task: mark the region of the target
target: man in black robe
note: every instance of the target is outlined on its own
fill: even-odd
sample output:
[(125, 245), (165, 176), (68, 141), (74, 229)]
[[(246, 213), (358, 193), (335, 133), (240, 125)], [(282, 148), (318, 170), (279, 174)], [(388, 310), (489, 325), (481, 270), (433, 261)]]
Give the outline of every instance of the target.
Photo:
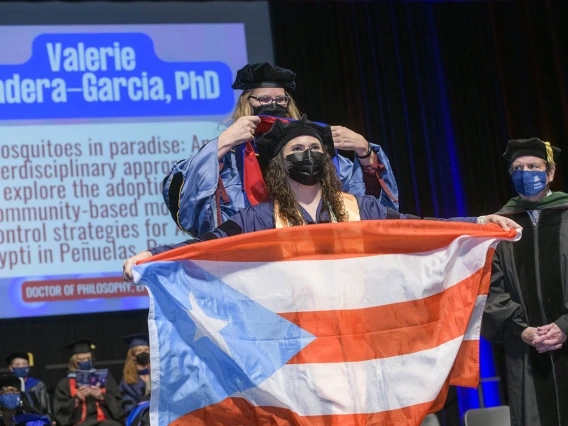
[(512, 426), (547, 426), (568, 425), (568, 348), (565, 344), (568, 330), (568, 194), (549, 191), (549, 185), (554, 179), (556, 159), (561, 150), (536, 138), (521, 140), (511, 140), (504, 155), (518, 196), (510, 200), (497, 214), (508, 216), (523, 227), (523, 236), (519, 242), (501, 242), (496, 251), (493, 262), (491, 284), (482, 325), (482, 335), (489, 340), (503, 344), (506, 358), (507, 384)]
[[(54, 416), (60, 426), (80, 425), (85, 426), (122, 426), (121, 396), (116, 382), (108, 372), (102, 378), (102, 371), (93, 369), (93, 358), (92, 351), (95, 345), (89, 340), (80, 340), (67, 345), (73, 354), (69, 361), (69, 371), (68, 376), (59, 381), (54, 394)], [(86, 384), (84, 378), (89, 378), (91, 383)], [(91, 375), (95, 380), (90, 379)]]
[(8, 369), (16, 376), (24, 380), (25, 386), (25, 394), (29, 402), (38, 412), (51, 417), (51, 408), (48, 394), (46, 386), (42, 381), (30, 376), (29, 377), (30, 368), (33, 367), (33, 363), (30, 357), (32, 354), (24, 352), (12, 352), (6, 359), (6, 364), (8, 365)]

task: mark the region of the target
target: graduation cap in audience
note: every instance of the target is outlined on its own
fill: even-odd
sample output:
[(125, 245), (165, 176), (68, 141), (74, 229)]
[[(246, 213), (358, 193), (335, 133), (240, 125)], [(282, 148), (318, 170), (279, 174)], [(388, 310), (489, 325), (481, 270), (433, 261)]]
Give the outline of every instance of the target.
[(280, 152), (287, 142), (299, 136), (312, 136), (319, 140), (322, 144), (323, 149), (327, 151), (332, 159), (335, 155), (335, 151), (332, 134), (330, 126), (322, 125), (308, 120), (305, 114), (298, 120), (294, 121), (284, 122), (279, 120), (275, 121), (271, 129), (260, 138), (256, 143), (259, 155), (258, 160), (261, 168), (265, 169), (273, 158)]
[(79, 339), (64, 345), (64, 347), (71, 350), (72, 354), (78, 354), (92, 352), (95, 348), (95, 344), (92, 340), (88, 339)]
[(19, 352), (12, 352), (5, 360), (5, 361), (7, 365), (11, 365), (14, 360), (17, 359), (23, 359), (27, 360), (31, 368), (32, 366), (33, 368), (33, 356), (31, 353)]
[(143, 333), (137, 333), (128, 335), (120, 337), (129, 345), (130, 348), (138, 346), (149, 346), (149, 340), (147, 334)]
[(237, 71), (236, 79), (231, 87), (235, 90), (246, 90), (258, 88), (283, 88), (291, 91), (295, 90), (296, 85), (295, 81), (296, 74), (291, 70), (277, 66), (267, 62), (262, 63), (248, 64)]
[(0, 374), (0, 389), (4, 388), (5, 387), (13, 387), (21, 391), (22, 387), (22, 382), (19, 377), (16, 376), (11, 373), (2, 373), (4, 374)]
[(517, 158), (523, 156), (532, 156), (543, 159), (549, 163), (554, 164), (558, 158), (562, 149), (552, 146), (549, 142), (543, 141), (537, 138), (530, 138), (528, 139), (521, 139), (509, 140), (508, 143), (507, 148), (503, 156), (508, 163), (512, 163)]

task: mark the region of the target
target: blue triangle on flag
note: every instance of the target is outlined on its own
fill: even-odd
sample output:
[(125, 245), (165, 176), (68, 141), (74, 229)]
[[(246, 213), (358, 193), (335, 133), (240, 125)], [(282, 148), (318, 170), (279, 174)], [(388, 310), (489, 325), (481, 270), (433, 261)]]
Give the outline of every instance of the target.
[[(220, 402), (229, 396), (257, 386), (269, 377), (306, 346), (314, 340), (315, 336), (262, 306), (190, 261), (185, 260), (142, 264), (136, 268), (142, 276), (139, 284), (145, 284), (149, 289), (152, 299), (153, 320), (157, 328), (160, 364), (160, 407), (168, 406), (170, 413), (185, 413)], [(205, 320), (198, 327), (194, 321), (195, 317)]]

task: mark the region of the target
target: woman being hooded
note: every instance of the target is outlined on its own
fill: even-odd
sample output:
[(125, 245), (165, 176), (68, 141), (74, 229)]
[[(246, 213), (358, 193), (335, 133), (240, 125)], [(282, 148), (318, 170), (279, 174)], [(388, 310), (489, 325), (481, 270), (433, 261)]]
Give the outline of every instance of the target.
[[(232, 89), (242, 90), (231, 118), (232, 124), (216, 138), (204, 145), (193, 157), (178, 162), (164, 180), (163, 196), (173, 219), (179, 228), (194, 236), (213, 230), (241, 209), (266, 200), (266, 189), (255, 153), (256, 143), (264, 132), (268, 131), (275, 120), (295, 120), (300, 118), (300, 113), (290, 93), (296, 89), (295, 73), (288, 69), (264, 62), (265, 63), (248, 64), (238, 71)], [(331, 147), (345, 152), (350, 151), (353, 161), (338, 154), (334, 161), (342, 190), (357, 195), (375, 195), (383, 205), (398, 210), (398, 189), (388, 158), (380, 146), (369, 142), (361, 135), (343, 126), (332, 126)]]
[[(124, 262), (124, 280), (132, 280), (131, 269), (138, 261), (156, 254), (188, 244), (262, 230), (320, 223), (391, 219), (417, 219), (417, 217), (403, 214), (384, 206), (374, 196), (356, 196), (342, 192), (340, 183), (331, 160), (335, 153), (331, 128), (309, 121), (304, 115), (300, 120), (288, 123), (277, 121), (272, 127), (257, 143), (260, 165), (263, 169), (270, 200), (241, 210), (217, 228), (194, 239), (173, 245), (165, 245), (137, 254)], [(441, 220), (476, 223), (497, 223), (505, 230), (519, 227), (514, 221), (497, 215), (444, 219)]]

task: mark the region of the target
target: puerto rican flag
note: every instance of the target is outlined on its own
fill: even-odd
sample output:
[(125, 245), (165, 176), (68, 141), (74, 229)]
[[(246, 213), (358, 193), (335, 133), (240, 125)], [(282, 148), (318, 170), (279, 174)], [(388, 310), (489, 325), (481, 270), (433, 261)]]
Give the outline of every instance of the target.
[(479, 329), (490, 277), (492, 255), (498, 241), (518, 239), (515, 231), (504, 232), (498, 226), (428, 221), (386, 220), (306, 226), (264, 231), (195, 244), (158, 255), (135, 267), (135, 283), (147, 286), (151, 301), (149, 319), (152, 373), (151, 422), (153, 426), (178, 425), (326, 425), (419, 425), (426, 414), (442, 408), (449, 384), (477, 387), (479, 374)]

